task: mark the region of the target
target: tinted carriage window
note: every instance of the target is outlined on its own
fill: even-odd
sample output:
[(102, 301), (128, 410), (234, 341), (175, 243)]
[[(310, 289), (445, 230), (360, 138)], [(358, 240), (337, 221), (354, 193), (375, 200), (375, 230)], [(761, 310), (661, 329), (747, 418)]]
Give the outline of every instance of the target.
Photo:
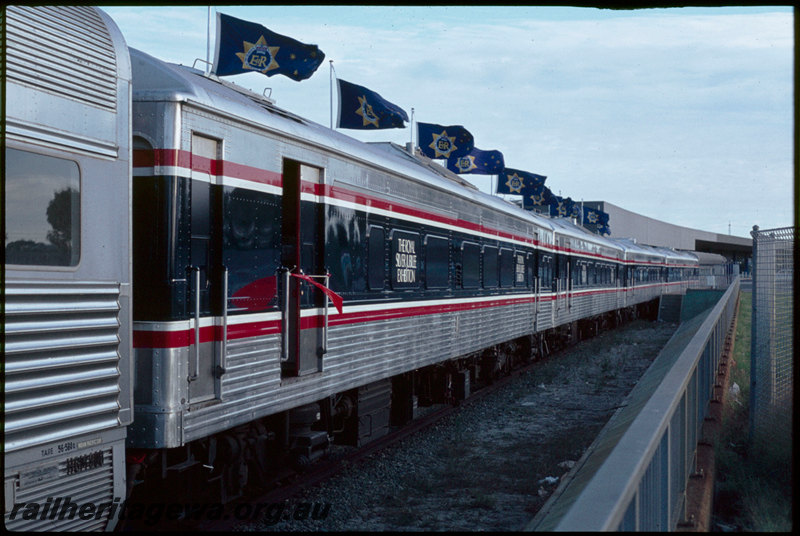
[(80, 256), (80, 172), (76, 162), (9, 148), (5, 150), (5, 256), (7, 264), (62, 266), (77, 266)]
[(495, 247), (485, 247), (483, 253), (483, 284), (484, 288), (493, 288), (498, 286), (498, 249)]
[(391, 235), (391, 274), (390, 279), (392, 284), (392, 288), (415, 288), (419, 286), (418, 268), (419, 236), (417, 233), (413, 233), (401, 231), (393, 231)]
[(568, 258), (564, 255), (556, 255), (556, 262), (557, 263), (556, 270), (556, 276), (559, 280), (562, 291), (566, 288), (566, 284), (568, 276)]
[(510, 287), (513, 285), (515, 278), (515, 261), (512, 249), (502, 248), (500, 250), (500, 283), (501, 287)]
[(425, 253), (426, 265), (425, 269), (426, 277), (426, 288), (444, 288), (448, 286), (449, 261), (449, 241), (444, 238), (429, 236), (426, 239), (426, 249)]
[(384, 288), (385, 280), (385, 232), (383, 228), (375, 226), (369, 228), (368, 249), (368, 284), (370, 289), (375, 290), (379, 290)]
[(462, 279), (464, 288), (475, 288), (479, 286), (480, 282), (480, 249), (477, 244), (465, 242), (462, 247)]
[(223, 206), (223, 255), (222, 262), (229, 269), (228, 306), (229, 313), (262, 311), (276, 307), (278, 283), (276, 273), (280, 263), (280, 201), (271, 195), (242, 188), (225, 188)]
[(538, 269), (539, 284), (541, 289), (550, 289), (552, 282), (552, 269), (551, 265), (552, 261), (552, 257), (548, 255), (540, 255)]

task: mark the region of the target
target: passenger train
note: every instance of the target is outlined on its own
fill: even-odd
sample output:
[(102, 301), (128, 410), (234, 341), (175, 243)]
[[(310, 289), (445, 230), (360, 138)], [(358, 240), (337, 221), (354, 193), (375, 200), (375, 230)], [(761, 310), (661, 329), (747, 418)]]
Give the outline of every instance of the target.
[(414, 418), (418, 406), (466, 397), (474, 382), (487, 381), (517, 361), (545, 354), (561, 343), (651, 305), (664, 293), (684, 293), (699, 266), (694, 254), (601, 237), (564, 218), (545, 218), (487, 194), (405, 146), (364, 143), (279, 108), (269, 99), (194, 69), (164, 62), (127, 46), (115, 23), (101, 10), (88, 7), (9, 7), (7, 11), (5, 202), (4, 490), (6, 527), (17, 530), (112, 530), (120, 507), (129, 495), (175, 500), (178, 487), (224, 502), (241, 495), (248, 484), (267, 481), (287, 464), (303, 470), (335, 442), (359, 446)]

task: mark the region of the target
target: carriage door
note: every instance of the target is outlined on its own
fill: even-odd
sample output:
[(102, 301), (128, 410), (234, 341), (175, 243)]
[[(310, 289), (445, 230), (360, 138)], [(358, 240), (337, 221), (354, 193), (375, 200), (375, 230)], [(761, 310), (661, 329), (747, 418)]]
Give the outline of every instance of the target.
[(216, 194), (216, 172), (214, 168), (218, 156), (220, 141), (192, 133), (191, 145), (190, 212), (191, 216), (190, 265), (187, 271), (188, 293), (188, 310), (192, 323), (189, 360), (189, 403), (201, 402), (219, 396), (220, 366), (225, 344), (218, 336), (220, 331), (216, 326), (220, 314), (218, 304), (222, 298), (219, 290), (222, 283), (222, 270), (219, 258), (220, 253), (219, 240), (220, 196)]
[(327, 323), (324, 306), (328, 297), (311, 283), (296, 276), (301, 275), (312, 277), (317, 283), (328, 286), (325, 278), (323, 238), (324, 205), (317, 201), (317, 188), (323, 184), (322, 170), (290, 160), (283, 161), (282, 236), (281, 264), (287, 271), (281, 274), (282, 288), (282, 375), (287, 376), (299, 376), (321, 371)]

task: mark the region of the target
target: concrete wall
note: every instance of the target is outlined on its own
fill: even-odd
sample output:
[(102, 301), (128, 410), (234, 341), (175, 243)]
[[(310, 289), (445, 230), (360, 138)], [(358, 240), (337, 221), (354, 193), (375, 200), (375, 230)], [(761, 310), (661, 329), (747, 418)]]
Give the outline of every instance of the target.
[(736, 252), (749, 256), (752, 246), (752, 239), (709, 232), (676, 225), (657, 220), (629, 211), (605, 201), (584, 201), (584, 206), (601, 210), (609, 214), (609, 224), (612, 238), (634, 238), (640, 243), (655, 246), (662, 246), (684, 250), (713, 251), (725, 254)]

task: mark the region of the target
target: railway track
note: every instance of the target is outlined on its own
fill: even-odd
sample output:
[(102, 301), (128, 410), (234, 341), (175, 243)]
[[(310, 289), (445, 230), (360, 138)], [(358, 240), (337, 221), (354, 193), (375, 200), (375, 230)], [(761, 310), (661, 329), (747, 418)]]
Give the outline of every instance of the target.
[[(378, 502), (395, 501), (397, 510), (407, 509), (406, 501), (416, 502), (417, 494), (408, 484), (411, 475), (428, 465), (432, 468), (455, 459), (463, 465), (463, 473), (455, 476), (461, 480), (462, 490), (472, 494), (480, 507), (481, 496), (518, 485), (498, 478), (493, 491), (475, 491), (469, 472), (482, 470), (458, 455), (474, 443), (485, 443), (480, 457), (504, 456), (508, 467), (499, 471), (514, 472), (514, 464), (522, 464), (518, 477), (528, 479), (534, 486), (527, 494), (529, 504), (518, 509), (527, 516), (543, 503), (551, 486), (536, 483), (566, 470), (556, 467), (541, 474), (530, 473), (530, 467), (543, 465), (540, 460), (524, 461), (507, 448), (505, 453), (495, 453), (495, 438), (501, 438), (510, 430), (523, 439), (522, 452), (554, 451), (559, 459), (549, 460), (551, 467), (576, 456), (568, 452), (578, 443), (585, 442), (585, 448), (632, 387), (674, 330), (663, 324), (637, 321), (556, 351), (545, 359), (526, 363), (473, 391), (469, 397), (457, 404), (431, 406), (426, 414), (359, 448), (334, 445), (327, 456), (302, 473), (286, 470), (260, 489), (251, 488), (245, 496), (225, 504), (193, 504), (196, 508), (171, 514), (161, 511), (122, 523), (117, 529), (124, 531), (238, 531), (296, 529), (307, 521), (312, 530), (340, 530), (341, 520), (325, 520), (329, 512), (332, 518), (361, 517), (376, 506), (366, 506), (360, 498), (354, 501), (350, 476), (367, 474), (365, 488), (380, 480), (373, 494)], [(459, 421), (481, 430), (478, 438), (443, 432)], [(506, 422), (505, 418), (521, 409), (537, 411), (526, 421)], [(417, 479), (429, 479), (438, 490), (447, 481), (432, 470)], [(391, 470), (374, 472), (372, 466), (390, 463)], [(627, 369), (634, 365), (635, 371), (612, 370), (615, 362)], [(547, 445), (550, 440), (567, 442), (562, 446)], [(616, 392), (611, 397), (603, 393), (607, 386)], [(397, 459), (396, 452), (412, 452)], [(415, 435), (412, 441), (390, 448)], [(475, 481), (485, 481), (486, 477), (477, 475)], [(374, 456), (389, 449), (391, 454)], [(556, 430), (562, 423), (567, 430)], [(652, 352), (650, 357), (637, 355)]]
[(402, 427), (397, 428), (359, 448), (349, 448), (337, 457), (319, 461), (302, 474), (288, 468), (274, 478), (267, 491), (257, 491), (225, 504), (197, 503), (184, 506), (173, 514), (166, 511), (145, 513), (120, 523), (117, 531), (130, 532), (143, 530), (154, 531), (230, 531), (245, 520), (255, 521), (262, 516), (274, 516), (279, 509), (283, 520), (288, 520), (291, 514), (282, 507), (286, 502), (296, 497), (304, 491), (322, 483), (339, 473), (343, 468), (357, 464), (375, 454), (407, 438), (432, 426), (449, 416), (475, 403), (512, 382), (521, 375), (531, 370), (538, 362), (532, 361), (517, 368), (474, 391), (467, 399), (451, 404), (439, 404), (423, 415)]
[[(304, 490), (316, 486), (337, 474), (345, 467), (354, 465), (387, 448), (407, 438), (432, 426), (443, 419), (480, 400), (507, 385), (520, 375), (528, 371), (537, 364), (533, 361), (518, 368), (475, 391), (470, 397), (455, 404), (442, 405), (404, 426), (392, 431), (386, 435), (377, 439), (334, 460), (323, 460), (304, 473), (287, 472), (278, 486), (265, 493), (234, 501), (227, 506), (220, 519), (195, 521), (187, 520), (182, 523), (184, 530), (227, 531), (241, 523), (242, 517), (252, 517), (258, 504), (266, 514), (275, 513), (274, 508), (297, 496)], [(288, 520), (291, 514), (283, 511), (283, 519)], [(244, 511), (249, 515), (243, 516)]]

